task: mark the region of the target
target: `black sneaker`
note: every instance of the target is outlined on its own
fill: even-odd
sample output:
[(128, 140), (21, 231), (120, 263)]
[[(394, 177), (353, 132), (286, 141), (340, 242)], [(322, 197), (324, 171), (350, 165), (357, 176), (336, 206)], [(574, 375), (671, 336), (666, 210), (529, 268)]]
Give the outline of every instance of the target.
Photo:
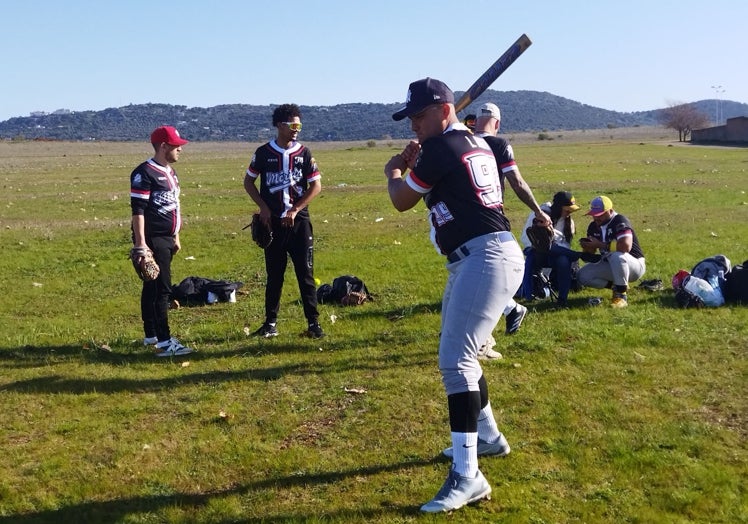
[(270, 323), (266, 322), (258, 329), (252, 333), (252, 336), (257, 336), (267, 338), (275, 337), (278, 336), (278, 331), (277, 331), (275, 323)]
[(325, 336), (325, 334), (318, 322), (309, 323), (307, 332), (306, 333), (309, 337), (317, 339), (321, 338)]

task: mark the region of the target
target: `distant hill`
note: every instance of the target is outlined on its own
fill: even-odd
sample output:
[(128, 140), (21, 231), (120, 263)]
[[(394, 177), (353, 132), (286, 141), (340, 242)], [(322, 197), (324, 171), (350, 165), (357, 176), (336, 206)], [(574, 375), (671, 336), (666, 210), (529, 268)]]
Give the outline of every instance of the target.
[[(163, 104), (140, 104), (102, 110), (73, 112), (61, 110), (54, 113), (12, 118), (0, 123), (0, 139), (18, 139), (144, 141), (155, 127), (165, 124), (177, 126), (182, 135), (191, 141), (264, 141), (274, 136), (274, 130), (271, 126), (271, 115), (274, 105), (231, 104), (205, 108)], [(659, 125), (657, 117), (661, 109), (624, 113), (597, 108), (545, 92), (531, 91), (499, 91), (487, 90), (478, 100), (459, 114), (461, 118), (486, 101), (493, 101), (502, 108), (502, 133), (650, 126)], [(390, 116), (403, 104), (351, 103), (332, 106), (302, 106), (303, 120), (303, 141), (336, 141), (398, 139), (412, 137), (408, 122), (394, 122)], [(738, 116), (748, 116), (748, 104), (715, 99), (696, 102), (697, 109), (714, 119), (718, 103), (723, 119)]]

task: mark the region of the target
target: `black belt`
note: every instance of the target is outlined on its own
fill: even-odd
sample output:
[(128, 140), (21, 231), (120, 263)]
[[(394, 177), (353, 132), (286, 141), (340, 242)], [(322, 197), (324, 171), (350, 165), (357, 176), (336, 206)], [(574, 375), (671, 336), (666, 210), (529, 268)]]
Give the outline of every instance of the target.
[[(461, 245), (461, 246), (446, 256), (449, 263), (453, 263), (467, 257), (470, 253), (469, 249), (465, 245)], [(512, 241), (516, 241), (512, 233), (508, 231), (500, 231), (497, 236), (498, 241), (502, 243)]]
[(453, 263), (466, 257), (471, 253), (468, 248), (463, 245), (448, 255), (447, 259), (449, 263)]

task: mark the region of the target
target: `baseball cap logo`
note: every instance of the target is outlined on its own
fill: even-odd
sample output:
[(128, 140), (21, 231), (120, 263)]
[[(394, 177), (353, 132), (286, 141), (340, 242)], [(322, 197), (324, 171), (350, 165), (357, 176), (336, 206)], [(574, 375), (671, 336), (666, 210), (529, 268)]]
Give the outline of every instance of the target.
[(438, 80), (428, 77), (411, 83), (407, 91), (405, 107), (403, 107), (393, 114), (393, 119), (397, 121), (417, 114), (425, 109), (430, 105), (440, 103), (454, 103), (454, 94), (444, 83)]

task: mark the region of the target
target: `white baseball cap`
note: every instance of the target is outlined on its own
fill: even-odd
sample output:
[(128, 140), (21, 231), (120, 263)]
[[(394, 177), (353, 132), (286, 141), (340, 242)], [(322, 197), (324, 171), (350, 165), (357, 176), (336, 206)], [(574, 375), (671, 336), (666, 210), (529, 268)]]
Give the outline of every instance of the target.
[(500, 110), (498, 106), (492, 103), (486, 103), (481, 105), (477, 112), (477, 117), (479, 118), (485, 116), (489, 116), (495, 118), (500, 121), (501, 115)]

